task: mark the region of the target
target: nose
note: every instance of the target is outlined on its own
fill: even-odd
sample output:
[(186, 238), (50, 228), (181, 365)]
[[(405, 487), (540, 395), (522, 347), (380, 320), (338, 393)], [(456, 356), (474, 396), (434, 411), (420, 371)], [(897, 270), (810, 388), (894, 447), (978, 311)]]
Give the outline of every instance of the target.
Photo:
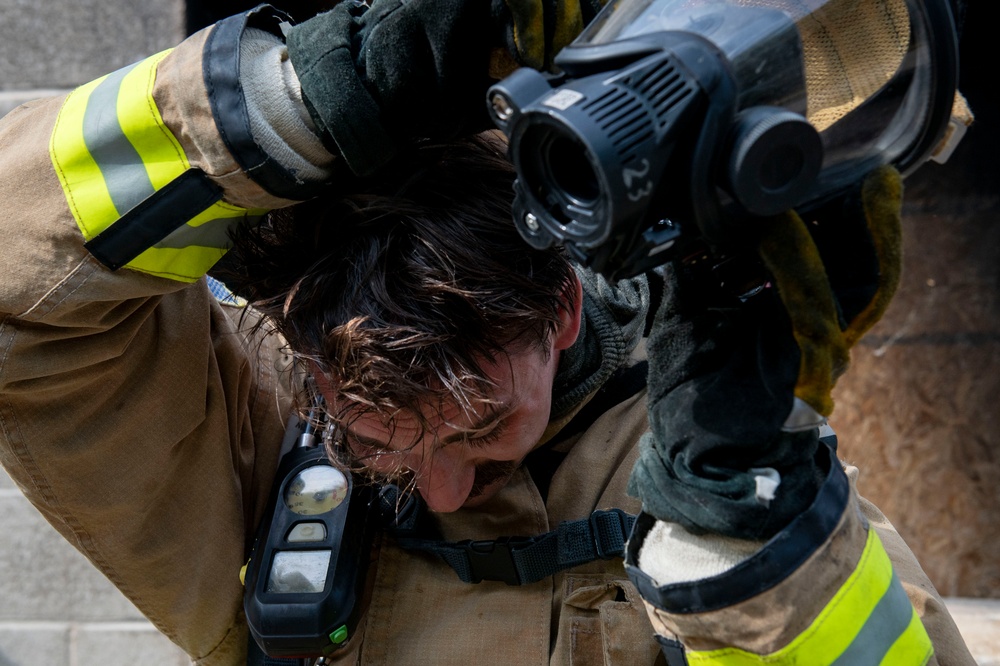
[(467, 501), (475, 480), (475, 464), (461, 455), (460, 446), (447, 446), (437, 450), (419, 466), (416, 482), (417, 487), (430, 510), (443, 513), (456, 511)]

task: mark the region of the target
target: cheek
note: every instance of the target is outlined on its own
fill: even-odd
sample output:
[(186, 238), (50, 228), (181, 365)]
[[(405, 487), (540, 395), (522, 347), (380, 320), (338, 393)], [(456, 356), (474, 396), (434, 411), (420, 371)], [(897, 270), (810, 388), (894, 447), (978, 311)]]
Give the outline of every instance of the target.
[(548, 425), (551, 414), (552, 394), (552, 383), (540, 379), (534, 384), (534, 389), (524, 399), (523, 407), (527, 426), (539, 437)]
[(537, 366), (532, 368), (529, 380), (521, 385), (522, 394), (519, 415), (523, 423), (522, 430), (528, 438), (534, 440), (530, 443), (533, 447), (541, 437), (548, 425), (551, 414), (552, 388), (552, 377), (555, 369), (548, 366)]
[(498, 460), (519, 460), (535, 449), (548, 424), (549, 406), (546, 401), (544, 404), (526, 405), (523, 409), (509, 425), (502, 442), (495, 444), (490, 450), (494, 455), (485, 456)]
[(429, 509), (436, 512), (449, 512), (457, 510), (467, 501), (474, 486), (477, 467), (471, 464), (450, 459), (446, 456), (435, 455), (434, 460), (427, 464), (416, 477), (416, 486), (426, 502)]

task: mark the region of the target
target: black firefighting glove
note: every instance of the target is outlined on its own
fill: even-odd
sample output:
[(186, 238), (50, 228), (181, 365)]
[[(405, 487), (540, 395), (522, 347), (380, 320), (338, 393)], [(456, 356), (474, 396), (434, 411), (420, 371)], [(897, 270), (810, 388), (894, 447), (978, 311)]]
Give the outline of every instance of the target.
[(888, 166), (871, 173), (857, 192), (803, 218), (792, 212), (764, 221), (758, 254), (770, 275), (769, 287), (744, 301), (722, 293), (717, 284), (697, 276), (681, 265), (665, 266), (665, 296), (650, 337), (649, 401), (651, 432), (645, 436), (630, 482), (630, 492), (642, 500), (644, 511), (659, 520), (676, 523), (697, 534), (707, 532), (744, 539), (768, 539), (810, 505), (829, 467), (829, 454), (820, 454), (817, 427), (834, 410), (830, 391), (849, 363), (849, 350), (882, 315), (897, 286), (900, 269), (900, 213), (902, 188), (898, 172)]
[(368, 7), (353, 0), (344, 0), (332, 10), (290, 28), (286, 35), (290, 60), (300, 80), (304, 100), (331, 151), (341, 154), (355, 175), (369, 175), (392, 157), (399, 142), (417, 138), (444, 139), (490, 128), (484, 93), (491, 84), (520, 66), (548, 69), (555, 54), (575, 37), (600, 8), (602, 0), (375, 0)]

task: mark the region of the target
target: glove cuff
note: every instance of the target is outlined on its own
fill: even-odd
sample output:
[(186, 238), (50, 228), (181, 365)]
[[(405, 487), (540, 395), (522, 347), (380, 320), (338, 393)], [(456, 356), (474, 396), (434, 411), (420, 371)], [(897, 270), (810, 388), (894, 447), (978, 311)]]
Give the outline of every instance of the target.
[(849, 483), (834, 452), (824, 446), (829, 461), (829, 469), (816, 497), (808, 509), (800, 514), (753, 555), (723, 573), (707, 578), (661, 586), (659, 582), (639, 568), (640, 551), (656, 523), (654, 516), (643, 512), (638, 516), (627, 545), (625, 562), (627, 573), (646, 601), (669, 613), (690, 613), (714, 611), (757, 596), (779, 585), (830, 539), (844, 516), (850, 494)]
[(716, 534), (696, 534), (678, 524), (657, 520), (647, 533), (642, 536), (642, 546), (639, 552), (638, 563), (640, 570), (651, 577), (661, 586), (700, 580), (720, 575), (748, 559), (763, 547), (764, 541), (739, 539)]
[(240, 58), (240, 78), (244, 92), (252, 137), (261, 147), (291, 174), (303, 183), (326, 182), (332, 174), (333, 155), (324, 148), (316, 128), (302, 101), (300, 85), (288, 61), (286, 48), (279, 36), (254, 28), (248, 28), (241, 41)]
[(653, 627), (665, 648), (685, 649), (689, 663), (765, 663), (780, 666), (807, 663), (926, 663), (933, 651), (929, 636), (908, 597), (875, 530), (863, 516), (843, 470), (831, 451), (831, 470), (812, 507), (750, 557), (721, 573), (707, 578), (661, 586), (636, 566), (637, 556), (655, 521), (642, 513), (635, 523), (626, 551), (626, 571), (642, 595)]
[(203, 51), (204, 77), (214, 119), (225, 145), (244, 173), (267, 192), (277, 197), (295, 201), (308, 199), (317, 194), (323, 185), (321, 181), (308, 182), (293, 172), (268, 152), (256, 139), (248, 105), (253, 104), (256, 91), (245, 89), (241, 74), (247, 72), (241, 65), (244, 38), (249, 29), (256, 28), (271, 34), (280, 34), (280, 25), (289, 19), (286, 15), (266, 5), (262, 5), (254, 10), (230, 17), (216, 24), (206, 40)]

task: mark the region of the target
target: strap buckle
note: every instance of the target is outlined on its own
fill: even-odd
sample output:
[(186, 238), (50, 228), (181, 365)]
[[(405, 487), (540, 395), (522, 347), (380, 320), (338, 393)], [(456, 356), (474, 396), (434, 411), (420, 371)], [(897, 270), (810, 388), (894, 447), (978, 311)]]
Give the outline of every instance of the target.
[(623, 557), (624, 549), (634, 518), (621, 509), (616, 508), (608, 510), (595, 512), (590, 515), (589, 521), (595, 552), (600, 559), (610, 559)]
[(515, 552), (534, 544), (535, 538), (531, 537), (503, 537), (495, 540), (487, 540), (475, 541), (468, 540), (457, 543), (464, 551), (468, 558), (469, 574), (472, 583), (478, 583), (484, 580), (495, 581), (501, 581), (509, 585), (521, 585), (521, 578), (514, 556)]

